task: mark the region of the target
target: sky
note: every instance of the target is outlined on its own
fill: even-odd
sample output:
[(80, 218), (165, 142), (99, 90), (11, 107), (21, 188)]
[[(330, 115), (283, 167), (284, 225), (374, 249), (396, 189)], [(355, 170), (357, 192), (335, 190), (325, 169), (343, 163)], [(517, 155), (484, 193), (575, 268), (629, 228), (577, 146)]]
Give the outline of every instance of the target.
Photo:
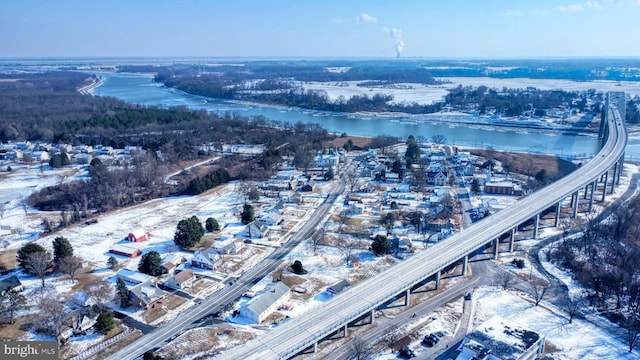
[(640, 0), (596, 0), (592, 1), (558, 0), (376, 0), (364, 1), (332, 0), (313, 1), (293, 0), (109, 0), (1, 0), (0, 5), (0, 58), (45, 57), (320, 57), (349, 58), (353, 57), (460, 58), (585, 57), (640, 56)]

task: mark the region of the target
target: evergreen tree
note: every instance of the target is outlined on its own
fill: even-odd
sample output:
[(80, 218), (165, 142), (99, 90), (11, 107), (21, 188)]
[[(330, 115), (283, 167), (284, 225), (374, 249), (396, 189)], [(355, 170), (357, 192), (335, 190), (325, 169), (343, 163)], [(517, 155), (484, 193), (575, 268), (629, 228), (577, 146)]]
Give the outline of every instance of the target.
[(143, 360), (164, 360), (164, 357), (154, 354), (153, 351), (149, 350), (143, 354)]
[(407, 149), (405, 153), (405, 157), (408, 164), (409, 162), (412, 164), (418, 163), (420, 156), (420, 151), (419, 146), (414, 136), (410, 135), (407, 140), (406, 145), (407, 143)]
[(95, 331), (105, 335), (116, 326), (114, 321), (113, 314), (109, 311), (103, 310), (99, 315), (94, 326)]
[(16, 312), (23, 308), (27, 301), (25, 296), (21, 292), (11, 289), (0, 299), (0, 308), (1, 308), (9, 313), (9, 320), (12, 325), (14, 322), (14, 316)]
[(480, 182), (477, 180), (479, 179), (474, 178), (471, 183), (471, 191), (472, 195), (476, 196), (480, 194), (481, 193), (481, 189)]
[(215, 218), (211, 217), (210, 217), (206, 219), (205, 226), (207, 231), (211, 232), (220, 230), (220, 226), (218, 222)]
[(387, 254), (391, 254), (393, 249), (391, 240), (384, 236), (380, 235), (376, 235), (371, 246), (371, 250), (373, 251), (376, 256)]
[(112, 256), (110, 256), (107, 261), (107, 267), (112, 270), (118, 265), (118, 262), (116, 258)]
[(255, 220), (255, 216), (253, 206), (249, 204), (245, 203), (243, 207), (243, 210), (241, 214), (241, 219), (242, 223), (246, 225)]
[(63, 257), (73, 256), (73, 247), (66, 238), (59, 236), (52, 241), (54, 256), (54, 261), (56, 265), (56, 271), (58, 271), (58, 264)]
[(204, 229), (200, 221), (196, 216), (192, 216), (191, 218), (182, 220), (178, 223), (176, 231), (174, 235), (174, 241), (179, 247), (183, 248), (190, 248), (197, 244), (200, 240), (204, 234)]
[(160, 255), (157, 251), (151, 251), (146, 253), (142, 256), (138, 265), (138, 270), (143, 273), (153, 276), (157, 276), (162, 274), (162, 270), (161, 265), (162, 261)]
[(129, 296), (129, 291), (127, 287), (125, 281), (120, 278), (117, 279), (116, 290), (116, 296), (119, 303), (121, 307), (127, 307), (130, 305)]
[(21, 247), (18, 251), (16, 255), (17, 261), (19, 266), (26, 270), (27, 265), (28, 261), (30, 255), (37, 252), (44, 252), (47, 250), (40, 245), (32, 242), (29, 242)]

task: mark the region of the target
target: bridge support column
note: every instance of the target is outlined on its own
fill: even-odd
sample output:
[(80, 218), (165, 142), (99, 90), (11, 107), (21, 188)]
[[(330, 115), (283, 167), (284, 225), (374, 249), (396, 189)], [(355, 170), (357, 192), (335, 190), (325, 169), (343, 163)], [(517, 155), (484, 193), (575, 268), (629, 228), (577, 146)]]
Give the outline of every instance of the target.
[(585, 186), (584, 191), (584, 195), (583, 199), (586, 200), (588, 199), (589, 188), (589, 184), (588, 184), (586, 185)]
[(442, 271), (438, 271), (435, 275), (436, 275), (435, 282), (435, 290), (438, 290), (440, 286), (441, 272)]
[(601, 201), (604, 202), (606, 199), (607, 184), (608, 178), (608, 170), (604, 175), (603, 188), (602, 197)]
[(370, 324), (373, 324), (374, 322), (375, 316), (375, 312), (376, 310), (375, 309), (371, 310), (369, 317), (370, 315)]
[(561, 208), (561, 202), (558, 202), (556, 205), (556, 212), (555, 216), (554, 227), (558, 227), (559, 225), (560, 214)]
[(345, 324), (343, 330), (343, 337), (346, 338), (348, 334), (348, 324)]
[(615, 190), (616, 180), (617, 179), (619, 170), (618, 169), (618, 163), (617, 161), (614, 165), (613, 170), (613, 174), (612, 178), (611, 185), (610, 193), (613, 194)]
[(572, 217), (575, 218), (577, 217), (577, 213), (579, 204), (579, 200), (578, 191), (576, 191), (575, 195), (574, 193), (575, 199), (575, 203), (573, 207), (573, 212)]
[(462, 276), (466, 276), (467, 272), (468, 262), (468, 255), (466, 255), (463, 257), (462, 272)]
[(407, 307), (410, 305), (410, 289), (407, 289), (405, 293), (405, 299), (404, 306)]
[(512, 228), (510, 232), (509, 253), (510, 252), (511, 254), (514, 250), (515, 236), (515, 228)]
[(536, 214), (535, 218), (534, 216), (533, 233), (533, 238), (534, 240), (537, 239), (538, 234), (539, 224), (540, 214)]
[(589, 214), (592, 210), (595, 192), (596, 184), (597, 184), (597, 180), (594, 181), (589, 184), (590, 188), (589, 208), (588, 210)]
[(313, 346), (313, 353), (317, 353), (318, 349), (318, 342), (315, 342)]
[(620, 182), (620, 178), (623, 171), (624, 163), (624, 158), (625, 154), (623, 153), (622, 157), (618, 160), (619, 166), (618, 176), (616, 180), (616, 182), (619, 186)]
[(499, 257), (499, 249), (500, 239), (498, 238), (497, 237), (494, 241), (494, 260), (497, 260)]

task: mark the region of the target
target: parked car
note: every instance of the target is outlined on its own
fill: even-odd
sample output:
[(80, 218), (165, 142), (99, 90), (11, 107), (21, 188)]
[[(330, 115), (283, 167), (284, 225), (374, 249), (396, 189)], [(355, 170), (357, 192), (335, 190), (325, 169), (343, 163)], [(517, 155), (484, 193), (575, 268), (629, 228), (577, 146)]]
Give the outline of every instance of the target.
[(399, 353), (400, 355), (401, 356), (405, 358), (411, 358), (415, 357), (415, 353), (408, 347), (410, 346), (406, 346), (402, 348)]
[(423, 338), (422, 343), (424, 345), (430, 347), (434, 346), (437, 343), (434, 340), (427, 335)]

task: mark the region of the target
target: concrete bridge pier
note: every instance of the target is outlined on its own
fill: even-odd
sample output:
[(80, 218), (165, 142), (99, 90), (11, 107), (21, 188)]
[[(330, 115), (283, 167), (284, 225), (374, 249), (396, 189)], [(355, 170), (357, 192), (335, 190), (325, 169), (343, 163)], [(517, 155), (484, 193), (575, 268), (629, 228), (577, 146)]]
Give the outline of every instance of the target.
[(466, 276), (467, 272), (468, 262), (468, 255), (466, 255), (463, 257), (462, 272), (462, 276)]
[(512, 228), (510, 232), (509, 250), (510, 254), (511, 253), (514, 251), (515, 235), (515, 228)]
[(405, 299), (404, 306), (407, 307), (410, 305), (410, 297), (411, 293), (410, 289), (407, 289), (405, 293)]
[(434, 275), (436, 276), (435, 281), (435, 289), (433, 290), (438, 290), (440, 286), (441, 275), (441, 271), (439, 271)]
[(536, 214), (535, 218), (534, 216), (533, 233), (533, 238), (534, 240), (537, 239), (538, 234), (539, 224), (540, 214)]
[(499, 247), (500, 241), (499, 237), (494, 240), (494, 260), (497, 260), (499, 257)]
[(595, 193), (595, 189), (597, 185), (597, 179), (595, 180), (589, 184), (590, 189), (589, 206), (588, 211), (589, 213), (592, 212), (594, 197)]
[(579, 204), (579, 197), (578, 192), (577, 190), (575, 194), (574, 192), (575, 203), (573, 206), (573, 212), (572, 217), (575, 218), (577, 217), (578, 208)]
[(619, 176), (619, 172), (618, 165), (619, 161), (615, 163), (613, 169), (613, 174), (611, 184), (610, 193), (613, 194), (615, 190), (615, 187), (617, 180), (616, 180)]
[(556, 205), (556, 212), (555, 216), (554, 227), (558, 227), (559, 225), (560, 214), (561, 208), (561, 202), (558, 202)]
[(625, 154), (623, 153), (622, 157), (619, 159), (618, 164), (619, 162), (619, 167), (618, 176), (616, 180), (616, 184), (619, 185), (620, 183), (620, 178), (623, 170), (624, 164), (624, 158)]
[(603, 186), (602, 197), (601, 202), (605, 202), (606, 198), (607, 187), (608, 175), (608, 171), (603, 174), (604, 178), (603, 182)]

